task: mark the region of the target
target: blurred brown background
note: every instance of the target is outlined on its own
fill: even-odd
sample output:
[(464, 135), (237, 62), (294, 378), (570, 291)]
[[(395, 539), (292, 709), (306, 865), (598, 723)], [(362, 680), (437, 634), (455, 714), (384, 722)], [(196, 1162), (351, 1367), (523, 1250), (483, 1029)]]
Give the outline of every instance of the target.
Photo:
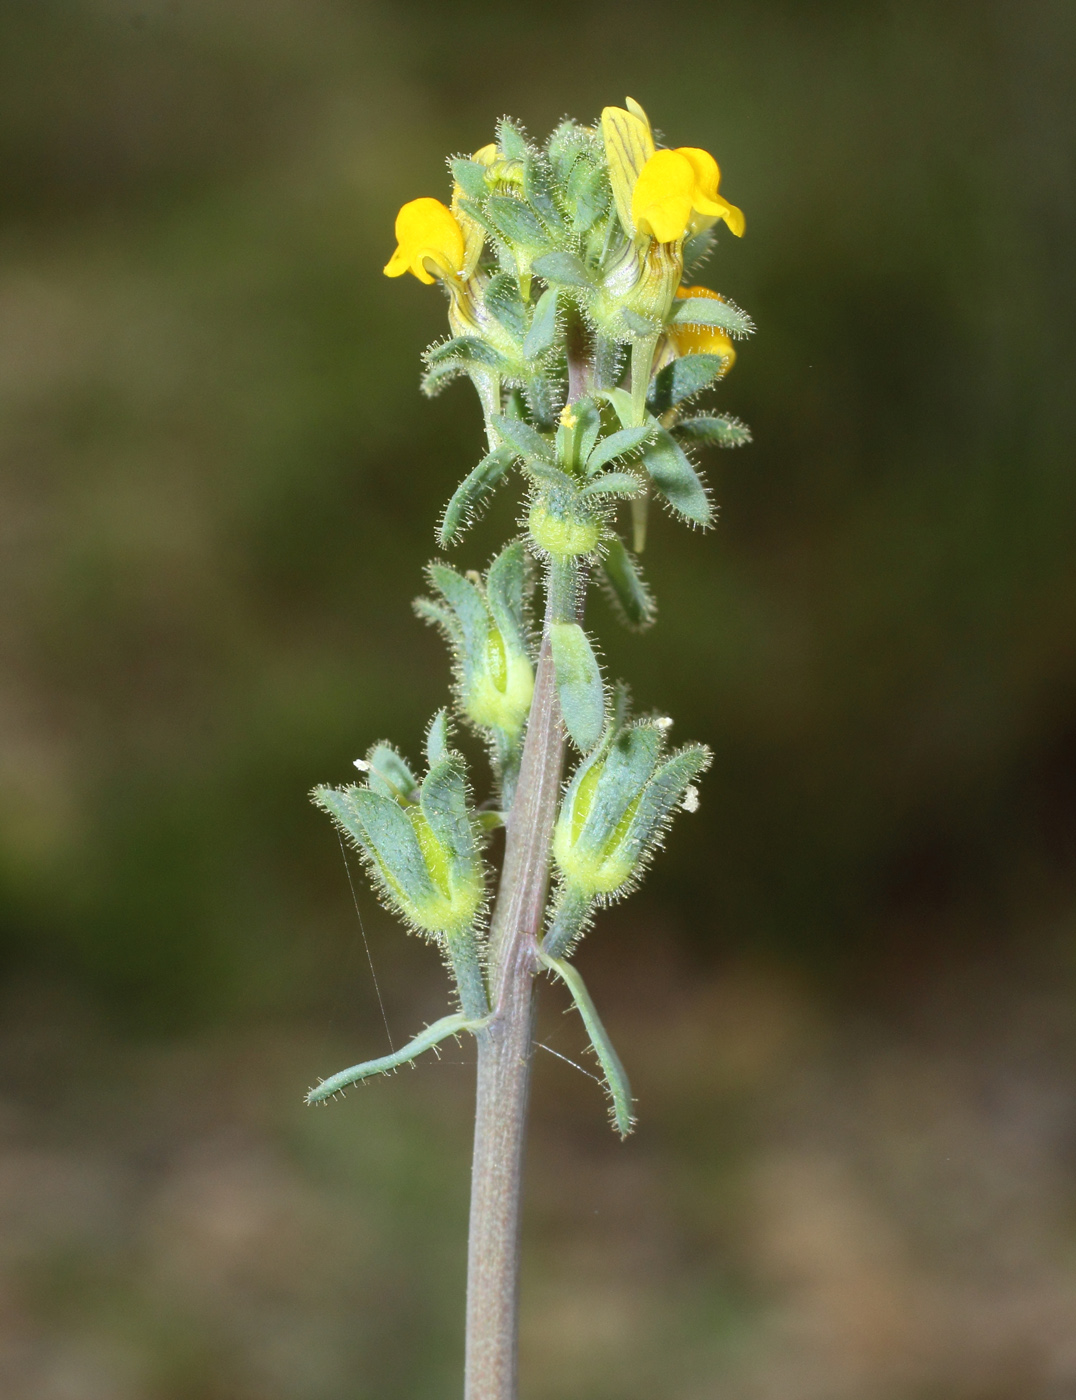
[[(1076, 12), (1064, 0), (874, 3), (776, 0), (507, 6), (312, 0), (4, 0), (0, 7), (0, 570), (0, 951), (0, 1392), (22, 1400), (434, 1400), (459, 1393), (471, 1078), (466, 1048), (310, 1112), (299, 1101), (315, 1078), (386, 1048), (386, 1033), (336, 837), (305, 797), (383, 735), (413, 754), (446, 683), (441, 643), (409, 614), (438, 510), (481, 447), (470, 390), (420, 399), (418, 353), (444, 324), (439, 291), (381, 277), (399, 203), (448, 190), (442, 157), (484, 144), (504, 111), (542, 137), (566, 111), (586, 120), (630, 92), (672, 142), (712, 149), (749, 233), (723, 242), (707, 280), (753, 312), (760, 328), (722, 390), (722, 405), (754, 425), (756, 445), (708, 461), (722, 522), (706, 537), (656, 521), (646, 563), (662, 609), (658, 628), (631, 640), (594, 604), (611, 668), (717, 753), (698, 815), (682, 819), (642, 893), (601, 920), (579, 957), (639, 1093), (640, 1131), (622, 1147), (607, 1129), (598, 1085), (539, 1051), (525, 1237), (524, 1394), (531, 1400), (1065, 1400), (1076, 1398), (1076, 565), (1074, 561)], [(395, 1043), (447, 1004), (437, 956), (396, 929), (358, 882), (358, 903)], [(553, 987), (543, 995), (543, 1043), (589, 1069), (579, 1028)], [(515, 518), (508, 497), (453, 556), (480, 566)]]

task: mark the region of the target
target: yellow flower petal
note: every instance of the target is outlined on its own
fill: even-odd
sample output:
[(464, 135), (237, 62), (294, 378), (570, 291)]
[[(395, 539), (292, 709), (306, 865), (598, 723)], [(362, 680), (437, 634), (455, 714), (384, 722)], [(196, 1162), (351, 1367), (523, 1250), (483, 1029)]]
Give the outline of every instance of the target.
[(620, 221), (626, 232), (634, 235), (635, 225), (632, 215), (632, 192), (643, 169), (656, 150), (648, 118), (640, 105), (629, 97), (627, 101), (629, 110), (607, 106), (602, 113), (602, 130), (611, 185)]
[[(716, 327), (683, 325), (676, 325), (668, 327), (668, 333), (678, 356), (701, 353), (723, 356), (726, 360), (722, 373), (727, 373), (735, 362), (736, 354), (731, 340), (725, 332)], [(702, 298), (723, 300), (720, 295), (708, 288), (700, 286), (681, 286), (676, 293), (677, 299)]]
[(743, 236), (745, 224), (743, 212), (719, 195), (720, 169), (715, 159), (707, 152), (698, 148), (677, 148), (677, 152), (690, 163), (695, 173), (694, 208), (701, 214), (714, 220), (723, 219), (731, 231), (738, 237)]
[(383, 270), (386, 276), (397, 277), (409, 270), (423, 283), (431, 284), (435, 277), (458, 276), (465, 262), (465, 246), (464, 235), (459, 223), (450, 210), (437, 199), (423, 197), (406, 203), (397, 214), (395, 229), (398, 247)]
[(696, 176), (693, 164), (678, 151), (660, 150), (647, 160), (633, 189), (631, 200), (631, 210), (634, 226), (639, 232), (648, 233), (660, 243), (672, 242), (684, 236), (691, 219), (696, 188)]

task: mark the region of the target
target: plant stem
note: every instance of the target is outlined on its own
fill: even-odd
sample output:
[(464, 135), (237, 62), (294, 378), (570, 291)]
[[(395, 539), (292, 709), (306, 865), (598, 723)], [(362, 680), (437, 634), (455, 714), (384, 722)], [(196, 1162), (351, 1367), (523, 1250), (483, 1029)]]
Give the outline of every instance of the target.
[(559, 795), (564, 747), (548, 632), (554, 613), (551, 590), (516, 795), (507, 822), (506, 849), (498, 899), (490, 934), (490, 969), (494, 1020), (477, 1038), (478, 1063), (468, 1276), (465, 1400), (516, 1400), (520, 1191), (533, 1035), (536, 950), (545, 907), (551, 836)]

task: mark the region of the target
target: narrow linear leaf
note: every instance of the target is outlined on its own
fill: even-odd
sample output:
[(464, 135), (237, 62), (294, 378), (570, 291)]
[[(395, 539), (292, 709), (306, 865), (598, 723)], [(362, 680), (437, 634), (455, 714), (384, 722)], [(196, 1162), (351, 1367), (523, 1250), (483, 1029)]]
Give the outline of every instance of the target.
[(751, 335), (755, 328), (751, 318), (732, 302), (709, 297), (692, 297), (677, 301), (669, 320), (672, 325), (695, 325), (719, 327), (735, 338), (741, 338)]
[(431, 370), (453, 362), (463, 366), (477, 365), (503, 373), (511, 369), (511, 363), (493, 347), (480, 338), (472, 336), (459, 336), (432, 347), (426, 353), (426, 361)]
[(575, 494), (576, 484), (574, 479), (558, 467), (532, 457), (521, 462), (522, 471), (533, 480), (547, 487), (552, 487), (569, 498)]
[(305, 1102), (310, 1105), (325, 1101), (338, 1092), (370, 1076), (387, 1073), (409, 1062), (447, 1038), (465, 1032), (478, 1033), (488, 1022), (488, 1018), (478, 1021), (469, 1020), (463, 1013), (455, 1013), (438, 1020), (416, 1036), (398, 1051), (383, 1057), (370, 1060), (341, 1071), (322, 1081), (308, 1092)]
[(577, 623), (555, 623), (549, 628), (556, 684), (562, 715), (567, 731), (581, 752), (586, 753), (596, 745), (602, 734), (605, 712), (605, 698), (600, 669), (589, 639)]
[(524, 458), (538, 458), (551, 464), (555, 461), (555, 453), (552, 444), (539, 434), (532, 426), (521, 419), (499, 415), (493, 415), (491, 421), (499, 433), (515, 450), (518, 455)]
[(654, 622), (656, 611), (654, 600), (641, 574), (637, 562), (619, 538), (613, 539), (602, 562), (601, 568), (614, 608), (623, 624), (635, 630), (643, 630)]
[(480, 461), (459, 486), (446, 506), (438, 532), (439, 545), (443, 548), (452, 543), (474, 518), (496, 488), (514, 459), (515, 454), (511, 448), (503, 445), (496, 448)]
[(640, 426), (625, 428), (611, 434), (600, 441), (589, 456), (586, 463), (587, 474), (592, 475), (614, 459), (636, 451), (654, 432), (652, 423)]
[(423, 393), (430, 398), (438, 396), (447, 384), (455, 379), (468, 373), (468, 366), (457, 360), (451, 360), (428, 368), (422, 377), (420, 386)]
[(613, 495), (629, 499), (639, 494), (644, 488), (644, 483), (637, 477), (628, 472), (608, 472), (595, 478), (579, 492), (580, 498), (587, 499), (602, 495)]
[(694, 441), (726, 448), (739, 447), (750, 443), (752, 439), (749, 427), (740, 420), (730, 415), (699, 415), (684, 420), (676, 425), (676, 432)]
[(602, 1023), (581, 976), (570, 963), (549, 957), (540, 952), (539, 958), (543, 966), (557, 975), (566, 985), (579, 1012), (604, 1075), (605, 1085), (611, 1100), (611, 1114), (614, 1126), (622, 1139), (633, 1130), (635, 1120), (632, 1111), (632, 1098), (629, 1080), (622, 1064)]
[(712, 509), (705, 490), (695, 468), (669, 433), (659, 428), (653, 441), (643, 448), (643, 460), (657, 489), (680, 515), (693, 523), (705, 526), (712, 524)]

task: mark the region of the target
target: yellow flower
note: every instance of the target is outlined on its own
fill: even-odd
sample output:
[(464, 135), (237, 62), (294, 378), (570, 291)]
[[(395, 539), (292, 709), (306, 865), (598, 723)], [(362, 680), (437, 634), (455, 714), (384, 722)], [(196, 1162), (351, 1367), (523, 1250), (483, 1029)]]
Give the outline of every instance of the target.
[(437, 199), (423, 197), (409, 202), (401, 208), (394, 224), (398, 247), (383, 272), (390, 277), (399, 277), (409, 270), (423, 283), (431, 285), (436, 278), (457, 278), (465, 264), (465, 238), (459, 222), (450, 210)]
[[(721, 373), (727, 373), (735, 362), (736, 354), (731, 340), (727, 334), (717, 327), (684, 325), (668, 326), (667, 333), (677, 356), (702, 353), (723, 356), (726, 362)], [(720, 296), (709, 288), (698, 286), (681, 286), (676, 293), (676, 297), (682, 299), (697, 297), (722, 300)]]
[(646, 162), (632, 191), (631, 210), (633, 222), (638, 231), (649, 233), (660, 242), (671, 242), (723, 219), (735, 236), (743, 236), (744, 216), (740, 210), (718, 195), (720, 172), (717, 163), (709, 153), (695, 147), (658, 151)]
[(628, 97), (626, 109), (607, 107), (602, 112), (602, 129), (610, 180), (621, 224), (629, 234), (648, 234), (660, 243), (671, 242), (723, 219), (737, 237), (744, 233), (744, 215), (717, 193), (721, 171), (712, 156), (697, 147), (656, 151), (648, 116), (639, 104)]

